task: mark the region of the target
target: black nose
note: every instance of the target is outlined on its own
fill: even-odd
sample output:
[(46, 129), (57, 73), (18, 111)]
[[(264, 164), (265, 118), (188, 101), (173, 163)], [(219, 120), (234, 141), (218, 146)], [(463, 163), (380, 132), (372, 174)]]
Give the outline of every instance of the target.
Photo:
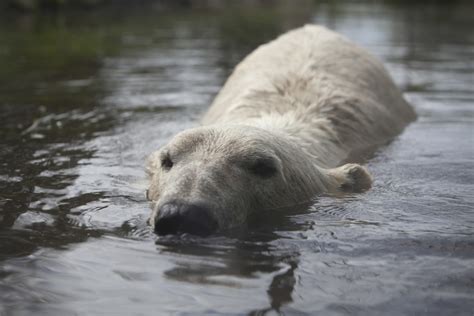
[(206, 236), (211, 234), (217, 230), (217, 222), (207, 207), (197, 205), (172, 202), (174, 203), (167, 203), (161, 206), (158, 214), (155, 220), (155, 232), (159, 235), (165, 235), (183, 233), (188, 233), (200, 236)]

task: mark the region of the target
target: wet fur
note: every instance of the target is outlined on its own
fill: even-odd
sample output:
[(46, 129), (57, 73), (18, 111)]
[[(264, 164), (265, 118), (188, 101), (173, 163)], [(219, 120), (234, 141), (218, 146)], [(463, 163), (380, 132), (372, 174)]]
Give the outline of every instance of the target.
[[(227, 81), (203, 119), (203, 126), (180, 133), (166, 146), (150, 156), (147, 169), (150, 177), (149, 197), (153, 204), (152, 220), (162, 204), (176, 199), (189, 203), (204, 203), (212, 209), (221, 229), (242, 225), (250, 213), (265, 209), (278, 209), (284, 206), (300, 203), (322, 193), (361, 192), (370, 188), (372, 180), (366, 169), (358, 164), (341, 165), (353, 151), (383, 143), (399, 133), (415, 116), (413, 109), (403, 98), (381, 63), (365, 51), (341, 36), (323, 27), (308, 25), (285, 34), (273, 41), (258, 48), (241, 62)], [(245, 164), (266, 158), (278, 172), (267, 179), (250, 174)], [(173, 169), (165, 170), (161, 165), (164, 155), (173, 159)]]

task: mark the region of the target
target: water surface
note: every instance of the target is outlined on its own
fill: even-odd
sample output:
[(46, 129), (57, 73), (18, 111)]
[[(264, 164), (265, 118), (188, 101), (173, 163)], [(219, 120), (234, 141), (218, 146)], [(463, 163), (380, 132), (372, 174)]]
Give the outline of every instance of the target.
[[(474, 131), (473, 126), (474, 74), (474, 7), (467, 2), (418, 5), (394, 1), (383, 4), (363, 3), (282, 2), (274, 4), (249, 4), (239, 7), (200, 7), (196, 9), (157, 7), (69, 12), (35, 15), (4, 14), (0, 20), (0, 277), (0, 315), (96, 315), (103, 314), (126, 315), (164, 314), (183, 315), (403, 315), (472, 315), (474, 308)], [(150, 211), (144, 197), (144, 157), (179, 131), (196, 125), (236, 63), (255, 47), (292, 28), (309, 22), (323, 24), (344, 34), (381, 58), (420, 116), (401, 135), (366, 161), (375, 179), (374, 188), (367, 193), (340, 198), (320, 197), (309, 211), (268, 218), (243, 233), (199, 239), (189, 237), (157, 239), (144, 223)]]

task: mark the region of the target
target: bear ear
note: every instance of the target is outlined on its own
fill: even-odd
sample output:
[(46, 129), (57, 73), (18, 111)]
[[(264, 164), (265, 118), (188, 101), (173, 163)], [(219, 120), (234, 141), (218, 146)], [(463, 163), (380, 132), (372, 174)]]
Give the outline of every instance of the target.
[(366, 191), (370, 189), (372, 184), (372, 178), (366, 168), (358, 164), (346, 164), (340, 167), (329, 170), (329, 174), (336, 180), (337, 191), (341, 193), (358, 193)]
[(160, 160), (160, 156), (161, 150), (158, 150), (149, 155), (146, 161), (146, 165), (145, 170), (147, 174), (150, 178), (156, 174), (160, 168), (161, 163)]

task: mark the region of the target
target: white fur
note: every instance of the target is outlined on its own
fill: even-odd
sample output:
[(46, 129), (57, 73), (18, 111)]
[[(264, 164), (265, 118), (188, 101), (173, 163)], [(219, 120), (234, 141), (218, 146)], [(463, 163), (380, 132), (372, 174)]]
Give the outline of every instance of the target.
[[(286, 33), (275, 40), (258, 48), (240, 63), (217, 96), (202, 122), (203, 126), (180, 133), (166, 146), (150, 157), (148, 169), (150, 176), (150, 198), (154, 204), (153, 219), (161, 205), (175, 199), (189, 203), (204, 203), (210, 207), (218, 220), (220, 229), (241, 225), (251, 213), (263, 209), (278, 209), (300, 203), (322, 193), (359, 192), (371, 187), (371, 179), (365, 168), (355, 164), (340, 165), (355, 151), (382, 143), (399, 133), (415, 116), (413, 109), (403, 98), (381, 63), (365, 51), (341, 36), (323, 27), (309, 25)], [(248, 165), (264, 156), (277, 171), (274, 176), (262, 178), (248, 172)], [(173, 160), (173, 168), (165, 171), (160, 164), (165, 155)]]
[(351, 151), (383, 142), (400, 132), (415, 116), (413, 109), (404, 99), (380, 62), (364, 50), (349, 41), (340, 35), (320, 26), (309, 25), (289, 32), (271, 42), (261, 46), (239, 64), (218, 95), (203, 120), (203, 124), (230, 123), (248, 124), (270, 130), (278, 130), (299, 144), (309, 154), (316, 158), (320, 165), (326, 167), (335, 167), (348, 156)]

